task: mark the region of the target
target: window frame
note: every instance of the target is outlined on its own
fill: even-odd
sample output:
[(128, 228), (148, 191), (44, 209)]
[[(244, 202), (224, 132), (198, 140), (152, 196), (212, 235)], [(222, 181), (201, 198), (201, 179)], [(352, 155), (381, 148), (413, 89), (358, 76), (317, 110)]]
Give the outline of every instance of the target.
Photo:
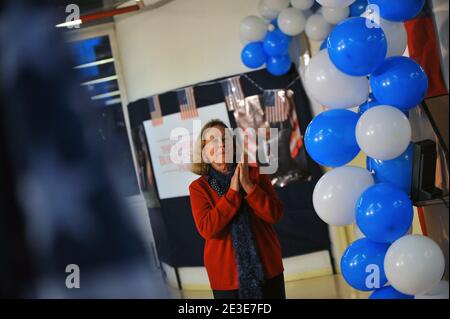
[(67, 34), (66, 42), (72, 42), (79, 41), (102, 36), (108, 36), (114, 61), (113, 61), (117, 77), (123, 114), (129, 145), (131, 151), (136, 183), (140, 193), (142, 196), (142, 190), (140, 190), (136, 156), (133, 144), (128, 110), (127, 106), (129, 102), (126, 90), (126, 84), (123, 75), (120, 59), (120, 54), (117, 43), (114, 23), (110, 22), (96, 26), (88, 27), (70, 30)]

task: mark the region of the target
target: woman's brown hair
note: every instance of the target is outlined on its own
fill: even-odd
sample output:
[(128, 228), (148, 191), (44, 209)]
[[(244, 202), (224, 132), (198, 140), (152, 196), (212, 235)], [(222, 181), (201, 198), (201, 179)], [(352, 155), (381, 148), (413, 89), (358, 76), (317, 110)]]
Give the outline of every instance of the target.
[(202, 128), (200, 133), (195, 143), (193, 152), (192, 154), (191, 171), (195, 174), (203, 176), (208, 174), (210, 164), (205, 162), (202, 155), (203, 149), (207, 142), (204, 138), (205, 133), (207, 129), (217, 126), (221, 126), (225, 128), (225, 129), (229, 129), (227, 125), (222, 121), (218, 119), (213, 119), (205, 124)]

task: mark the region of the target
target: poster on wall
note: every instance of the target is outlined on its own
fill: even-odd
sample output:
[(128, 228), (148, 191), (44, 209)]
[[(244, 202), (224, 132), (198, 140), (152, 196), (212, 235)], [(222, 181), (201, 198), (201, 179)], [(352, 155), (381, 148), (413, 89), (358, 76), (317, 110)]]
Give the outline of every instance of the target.
[[(150, 120), (143, 123), (150, 153), (157, 188), (160, 199), (166, 199), (187, 196), (189, 196), (189, 184), (199, 177), (188, 170), (190, 166), (172, 162), (170, 155), (171, 150), (174, 145), (182, 140), (190, 141), (192, 146), (202, 126), (212, 119), (219, 119), (230, 127), (230, 123), (225, 103), (220, 103), (212, 105), (198, 108), (198, 117), (185, 120), (182, 119), (181, 113), (177, 113), (164, 116), (164, 122), (160, 125), (154, 126)], [(175, 129), (178, 132), (185, 132), (185, 136), (178, 136), (177, 139), (171, 140), (171, 135)], [(194, 120), (200, 120), (198, 127), (194, 127)]]
[[(303, 141), (303, 136), (300, 130), (300, 119), (297, 113), (297, 108), (295, 104), (294, 91), (290, 89), (281, 89), (261, 90), (262, 94), (245, 97), (241, 83), (240, 77), (233, 77), (222, 81), (222, 88), (228, 108), (233, 111), (237, 126), (244, 131), (250, 128), (257, 130), (262, 129), (277, 129), (277, 135), (266, 135), (267, 143), (256, 143), (252, 141), (246, 145), (250, 152), (252, 160), (256, 161), (262, 166), (276, 167), (276, 171), (269, 173), (272, 184), (277, 187), (284, 187), (292, 183), (311, 180), (311, 174), (308, 167), (306, 152)], [(278, 152), (270, 152), (269, 143), (276, 143)], [(268, 154), (268, 158), (260, 157), (259, 148), (263, 148), (262, 154)]]
[(150, 154), (148, 148), (148, 144), (146, 138), (145, 130), (143, 124), (139, 125), (131, 130), (133, 144), (135, 152), (136, 166), (139, 186), (148, 206), (151, 207), (159, 207), (158, 198), (157, 200), (156, 194), (153, 175), (151, 163)]

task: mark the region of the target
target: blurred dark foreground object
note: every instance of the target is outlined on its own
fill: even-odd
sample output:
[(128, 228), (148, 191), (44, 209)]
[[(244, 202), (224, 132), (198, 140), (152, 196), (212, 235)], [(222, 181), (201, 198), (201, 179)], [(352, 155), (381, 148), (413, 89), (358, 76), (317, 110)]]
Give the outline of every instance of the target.
[(132, 215), (126, 211), (117, 193), (110, 160), (103, 157), (88, 103), (71, 68), (70, 56), (60, 34), (55, 27), (57, 20), (52, 12), (33, 2), (15, 0), (0, 5), (0, 293), (2, 298), (164, 298), (168, 296), (160, 274), (154, 272), (132, 219)]

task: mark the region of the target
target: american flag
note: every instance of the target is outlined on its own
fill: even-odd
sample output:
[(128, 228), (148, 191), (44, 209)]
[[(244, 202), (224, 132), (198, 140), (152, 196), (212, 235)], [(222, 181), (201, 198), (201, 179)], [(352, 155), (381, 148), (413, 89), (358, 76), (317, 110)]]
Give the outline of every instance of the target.
[(195, 98), (194, 94), (194, 90), (193, 86), (188, 88), (184, 89), (177, 92), (178, 99), (180, 107), (181, 117), (182, 120), (184, 120), (198, 117), (198, 112), (196, 106)]
[(162, 124), (163, 124), (163, 120), (160, 103), (159, 96), (154, 96), (149, 98), (148, 99), (148, 103), (150, 111), (151, 117), (151, 122), (153, 126), (158, 126)]
[(296, 157), (303, 146), (303, 137), (301, 133), (298, 119), (297, 114), (297, 113), (294, 102), (292, 98), (293, 93), (292, 91), (288, 91), (287, 96), (288, 94), (288, 98), (287, 101), (290, 102), (291, 108), (290, 106), (289, 119), (290, 123), (292, 127), (291, 137), (290, 138), (290, 147), (291, 157), (294, 158)]
[(297, 113), (293, 99), (293, 92), (290, 90), (286, 92), (285, 90), (269, 90), (264, 92), (264, 99), (266, 114), (266, 120), (270, 123), (277, 123), (286, 121), (288, 118), (292, 129), (290, 140), (290, 152), (292, 158), (296, 158), (303, 145), (303, 137), (301, 133)]
[(227, 79), (221, 83), (228, 111), (233, 111), (239, 108), (237, 107), (244, 103), (245, 98), (241, 84), (240, 80), (240, 76), (238, 76)]
[(248, 156), (247, 160), (250, 165), (251, 166), (252, 166), (257, 163), (258, 149), (257, 131), (256, 131), (252, 128), (247, 128), (247, 129), (240, 131), (241, 135), (241, 140), (243, 143), (243, 150)]
[(288, 109), (286, 101), (285, 92), (282, 90), (268, 90), (264, 92), (264, 100), (266, 120), (270, 123), (277, 123), (286, 121), (288, 118)]

